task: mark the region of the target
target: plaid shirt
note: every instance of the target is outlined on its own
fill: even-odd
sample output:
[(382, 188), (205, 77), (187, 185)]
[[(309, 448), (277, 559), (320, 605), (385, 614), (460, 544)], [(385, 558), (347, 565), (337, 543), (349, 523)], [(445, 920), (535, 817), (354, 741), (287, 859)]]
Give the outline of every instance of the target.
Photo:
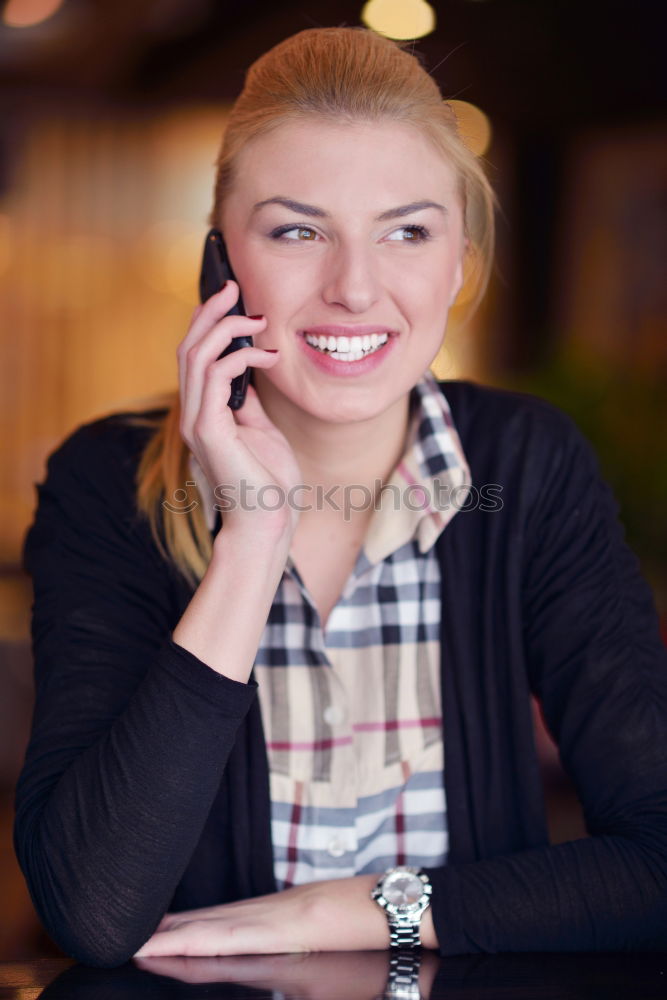
[[(278, 889), (305, 882), (379, 871), (397, 864), (436, 866), (446, 863), (448, 845), (440, 690), (440, 574), (434, 542), (465, 500), (471, 475), (445, 398), (429, 372), (411, 392), (411, 428), (405, 450), (373, 515), (355, 566), (323, 630), (315, 606), (290, 556), (278, 588), (254, 663), (269, 762), (275, 875)], [(206, 516), (214, 523), (210, 492)], [(447, 503), (447, 489), (454, 490), (454, 503)], [(193, 476), (200, 472), (192, 456)]]

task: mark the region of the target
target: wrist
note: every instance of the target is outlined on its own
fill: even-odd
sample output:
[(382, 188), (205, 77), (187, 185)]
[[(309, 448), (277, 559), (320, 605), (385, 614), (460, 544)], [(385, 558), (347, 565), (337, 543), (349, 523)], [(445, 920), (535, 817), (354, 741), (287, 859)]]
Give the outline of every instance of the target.
[(224, 521), (213, 542), (213, 553), (226, 549), (250, 555), (254, 552), (263, 555), (265, 560), (267, 552), (289, 550), (294, 531), (289, 517), (282, 509), (267, 515), (252, 515), (240, 520), (235, 520), (228, 523)]
[(421, 947), (430, 948), (437, 947), (430, 907), (433, 888), (428, 873), (415, 866), (399, 865), (388, 869), (378, 878), (371, 892), (371, 898), (384, 914), (389, 929), (391, 949), (409, 950)]
[(274, 571), (277, 575), (276, 586), (282, 574), (290, 548), (292, 533), (288, 524), (280, 519), (273, 521), (259, 521), (254, 525), (235, 525), (221, 528), (213, 542), (211, 564), (214, 570), (221, 566), (235, 565), (241, 578), (245, 575), (256, 577), (257, 570), (261, 568), (264, 574), (269, 575)]
[(172, 633), (173, 640), (218, 672), (246, 684), (248, 680), (288, 554), (288, 542), (278, 534), (270, 543), (266, 535), (247, 537), (231, 531), (226, 533), (221, 531), (215, 538), (210, 562), (187, 608)]
[(439, 946), (433, 922), (432, 905), (424, 912), (421, 923), (420, 932), (422, 947), (424, 948), (437, 950)]

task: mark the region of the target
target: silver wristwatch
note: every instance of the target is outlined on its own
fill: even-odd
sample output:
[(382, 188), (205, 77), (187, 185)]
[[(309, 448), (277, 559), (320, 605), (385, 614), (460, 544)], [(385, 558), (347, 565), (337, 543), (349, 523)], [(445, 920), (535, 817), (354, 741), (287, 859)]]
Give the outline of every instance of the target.
[(422, 917), (431, 902), (432, 885), (427, 875), (415, 867), (401, 866), (387, 870), (377, 883), (371, 893), (371, 898), (386, 912), (390, 933), (390, 947), (395, 948), (421, 947), (420, 926)]

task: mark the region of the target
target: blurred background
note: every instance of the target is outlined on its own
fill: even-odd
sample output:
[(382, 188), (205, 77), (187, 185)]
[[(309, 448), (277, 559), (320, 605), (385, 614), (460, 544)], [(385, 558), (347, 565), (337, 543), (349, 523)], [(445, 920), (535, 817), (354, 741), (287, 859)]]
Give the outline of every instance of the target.
[[(627, 535), (651, 584), (663, 622), (667, 621), (667, 269), (667, 147), (665, 121), (664, 36), (659, 2), (575, 0), (373, 0), (369, 3), (280, 0), (7, 0), (0, 16), (0, 293), (2, 297), (1, 438), (3, 479), (0, 559), (0, 960), (58, 953), (40, 930), (11, 850), (12, 792), (25, 747), (31, 712), (30, 581), (21, 570), (21, 550), (48, 454), (81, 422), (132, 405), (137, 398), (177, 387), (176, 351), (197, 300), (197, 276), (212, 188), (213, 165), (229, 105), (241, 88), (246, 68), (261, 52), (304, 27), (365, 24), (394, 38), (411, 38), (447, 98), (453, 100), (465, 137), (482, 158), (500, 200), (496, 265), (485, 301), (470, 323), (463, 323), (466, 288), (453, 312), (436, 373), (538, 393), (570, 412), (596, 449), (604, 473), (616, 493)], [(536, 711), (536, 726), (553, 842), (582, 834), (581, 818)]]

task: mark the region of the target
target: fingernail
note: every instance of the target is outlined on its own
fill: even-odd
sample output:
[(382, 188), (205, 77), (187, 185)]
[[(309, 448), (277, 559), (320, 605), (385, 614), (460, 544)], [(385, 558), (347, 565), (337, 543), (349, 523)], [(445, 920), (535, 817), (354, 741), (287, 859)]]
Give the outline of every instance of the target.
[(263, 314), (258, 314), (260, 315), (252, 315), (247, 318), (250, 318), (256, 320), (260, 320), (265, 318)]

